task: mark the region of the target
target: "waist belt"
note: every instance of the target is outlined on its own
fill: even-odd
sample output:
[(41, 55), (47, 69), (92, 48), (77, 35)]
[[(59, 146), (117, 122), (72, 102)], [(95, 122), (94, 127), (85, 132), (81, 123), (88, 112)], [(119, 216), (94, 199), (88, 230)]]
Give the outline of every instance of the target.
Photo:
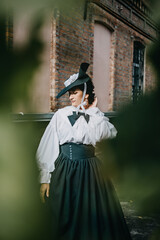
[(76, 160), (81, 159), (90, 158), (95, 156), (95, 148), (91, 145), (80, 144), (72, 143), (66, 143), (62, 145), (60, 145), (60, 152), (61, 152), (65, 155), (71, 160)]

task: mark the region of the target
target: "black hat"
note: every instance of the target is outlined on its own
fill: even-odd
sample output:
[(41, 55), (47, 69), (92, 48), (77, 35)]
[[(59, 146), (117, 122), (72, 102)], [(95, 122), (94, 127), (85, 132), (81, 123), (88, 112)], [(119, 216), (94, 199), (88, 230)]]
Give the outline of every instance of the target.
[(66, 87), (60, 91), (58, 95), (55, 97), (57, 98), (61, 97), (63, 95), (72, 88), (79, 85), (83, 84), (87, 82), (91, 79), (86, 73), (87, 70), (89, 66), (89, 63), (81, 63), (79, 71), (79, 73), (71, 75), (69, 79), (64, 82), (66, 83), (64, 83)]

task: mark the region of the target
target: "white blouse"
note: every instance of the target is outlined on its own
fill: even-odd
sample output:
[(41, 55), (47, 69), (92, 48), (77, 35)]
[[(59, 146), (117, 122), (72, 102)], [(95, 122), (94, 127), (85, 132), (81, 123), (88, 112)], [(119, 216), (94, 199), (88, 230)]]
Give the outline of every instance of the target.
[(97, 142), (101, 141), (102, 139), (113, 138), (117, 135), (117, 131), (114, 126), (110, 123), (108, 118), (104, 116), (104, 114), (96, 107), (86, 109), (86, 114), (90, 116), (88, 124), (83, 116), (80, 116), (73, 126), (71, 124), (68, 118), (68, 116), (73, 114), (73, 111), (76, 111), (76, 108), (72, 106), (69, 106), (64, 108), (60, 109), (55, 113), (47, 127), (42, 137), (38, 148), (36, 153), (37, 161), (40, 171), (40, 183), (50, 183), (51, 173), (55, 168), (54, 163), (57, 158), (59, 154), (59, 145), (61, 145), (68, 142), (88, 144), (95, 146)]

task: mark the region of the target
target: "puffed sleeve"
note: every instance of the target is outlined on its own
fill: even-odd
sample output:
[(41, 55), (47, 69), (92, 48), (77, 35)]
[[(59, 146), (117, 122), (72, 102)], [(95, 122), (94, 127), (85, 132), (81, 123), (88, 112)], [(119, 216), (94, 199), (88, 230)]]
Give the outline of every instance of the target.
[(100, 125), (98, 129), (96, 130), (99, 131), (100, 139), (100, 140), (109, 138), (110, 139), (116, 137), (117, 133), (117, 131), (113, 124), (109, 122), (109, 119), (107, 117), (103, 116), (103, 120)]
[(50, 183), (51, 173), (55, 168), (54, 163), (57, 158), (59, 154), (59, 141), (57, 131), (57, 111), (52, 118), (45, 131), (42, 137), (37, 150), (36, 156), (37, 162), (40, 172), (40, 183)]
[(102, 141), (100, 140), (109, 139), (116, 137), (117, 133), (117, 131), (113, 124), (108, 121), (110, 120), (106, 117), (102, 115), (100, 116), (93, 116), (93, 117), (90, 122), (89, 120), (89, 125), (88, 134), (91, 141), (94, 146), (97, 144), (95, 143)]

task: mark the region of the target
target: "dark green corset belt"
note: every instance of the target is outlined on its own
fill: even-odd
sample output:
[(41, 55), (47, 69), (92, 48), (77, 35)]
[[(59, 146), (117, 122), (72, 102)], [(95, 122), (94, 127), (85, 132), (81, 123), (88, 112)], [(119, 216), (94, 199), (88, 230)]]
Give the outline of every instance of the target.
[(62, 145), (60, 145), (60, 152), (67, 156), (70, 160), (78, 160), (88, 158), (94, 157), (95, 155), (95, 148), (91, 145), (80, 144), (72, 143), (66, 143)]

